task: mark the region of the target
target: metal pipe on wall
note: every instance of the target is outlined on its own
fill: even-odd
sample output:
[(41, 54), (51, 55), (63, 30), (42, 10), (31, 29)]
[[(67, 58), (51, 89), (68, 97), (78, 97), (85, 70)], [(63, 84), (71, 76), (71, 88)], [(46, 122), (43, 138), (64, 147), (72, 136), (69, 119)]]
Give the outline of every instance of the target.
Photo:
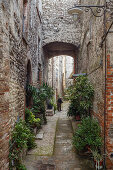
[[(106, 169), (106, 89), (107, 75), (107, 51), (106, 40), (105, 38), (104, 48), (105, 62), (105, 87), (104, 102), (104, 161), (103, 159), (104, 165), (104, 170)], [(104, 34), (105, 36), (107, 31), (106, 28), (106, 0), (104, 0), (105, 5), (104, 16)]]

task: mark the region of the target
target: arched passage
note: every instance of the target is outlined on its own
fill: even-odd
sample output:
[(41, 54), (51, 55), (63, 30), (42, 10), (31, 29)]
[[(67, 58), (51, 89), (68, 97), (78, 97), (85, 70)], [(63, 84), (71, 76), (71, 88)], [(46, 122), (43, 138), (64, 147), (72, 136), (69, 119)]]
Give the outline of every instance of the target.
[(74, 57), (77, 55), (78, 51), (78, 47), (77, 47), (74, 45), (69, 43), (61, 42), (52, 42), (50, 43), (45, 45), (43, 48), (46, 56), (49, 58), (56, 56), (62, 55), (66, 55)]
[(55, 41), (50, 43), (49, 43), (44, 46), (43, 46), (45, 61), (45, 70), (44, 68), (45, 72), (45, 80), (47, 80), (47, 72), (48, 64), (48, 60), (53, 57), (56, 56), (64, 55), (71, 56), (74, 58), (74, 73), (78, 72), (77, 71), (77, 60), (78, 52), (79, 48), (73, 44), (64, 42), (59, 42)]
[[(45, 78), (47, 83), (52, 86), (55, 91), (56, 95), (56, 100), (57, 98), (57, 96), (60, 95), (62, 96), (64, 94), (64, 90), (66, 86), (65, 87), (66, 81), (65, 82), (66, 77), (66, 73), (65, 75), (66, 69), (67, 68), (64, 68), (66, 66), (66, 61), (65, 56), (69, 56), (74, 59), (73, 68), (73, 72), (71, 73), (75, 73), (77, 68), (77, 58), (78, 48), (74, 45), (69, 43), (61, 42), (52, 42), (47, 44), (43, 47), (44, 51), (44, 54), (46, 62), (45, 65), (46, 69), (45, 70)], [(54, 71), (59, 67), (64, 67), (62, 68), (64, 69), (59, 68), (62, 74), (62, 75), (57, 74), (60, 73), (58, 71)], [(63, 58), (63, 60), (58, 58), (59, 57)], [(57, 78), (58, 77), (60, 77), (60, 80)], [(55, 76), (57, 73), (56, 79), (55, 77)], [(56, 59), (56, 60), (54, 59), (55, 57)], [(56, 83), (56, 87), (55, 85)], [(56, 65), (57, 64), (57, 67)], [(48, 74), (49, 73), (51, 74)], [(60, 85), (59, 83), (60, 82)]]

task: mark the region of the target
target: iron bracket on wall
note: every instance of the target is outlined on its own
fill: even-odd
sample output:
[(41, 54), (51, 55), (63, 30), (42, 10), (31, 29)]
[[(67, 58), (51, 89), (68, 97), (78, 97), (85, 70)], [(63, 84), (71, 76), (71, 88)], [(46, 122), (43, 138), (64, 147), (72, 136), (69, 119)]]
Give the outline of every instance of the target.
[(102, 40), (100, 44), (101, 49), (103, 47), (103, 43), (104, 43), (106, 39), (108, 34), (111, 33), (113, 33), (113, 31), (110, 31), (111, 28), (113, 24), (113, 20), (107, 31), (102, 38)]

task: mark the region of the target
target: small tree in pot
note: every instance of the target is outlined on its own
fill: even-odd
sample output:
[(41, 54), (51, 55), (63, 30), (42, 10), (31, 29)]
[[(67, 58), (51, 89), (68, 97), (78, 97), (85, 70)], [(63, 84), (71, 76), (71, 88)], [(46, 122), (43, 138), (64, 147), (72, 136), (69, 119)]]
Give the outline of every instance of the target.
[(75, 84), (69, 88), (67, 93), (68, 93), (69, 98), (70, 102), (70, 104), (68, 112), (68, 116), (77, 116), (79, 115), (80, 117), (85, 116), (89, 116), (90, 114), (90, 109), (91, 109), (93, 104), (94, 90), (93, 86), (92, 86), (88, 80), (89, 79), (85, 76), (79, 76), (76, 80)]
[(88, 146), (92, 149), (90, 150), (95, 150), (93, 149), (97, 148), (97, 150), (100, 149), (101, 145), (102, 147), (102, 144), (101, 129), (98, 122), (96, 120), (89, 117), (85, 117), (87, 118), (83, 118), (81, 122), (81, 124), (79, 124), (77, 129), (73, 137), (73, 144), (78, 151), (82, 151)]

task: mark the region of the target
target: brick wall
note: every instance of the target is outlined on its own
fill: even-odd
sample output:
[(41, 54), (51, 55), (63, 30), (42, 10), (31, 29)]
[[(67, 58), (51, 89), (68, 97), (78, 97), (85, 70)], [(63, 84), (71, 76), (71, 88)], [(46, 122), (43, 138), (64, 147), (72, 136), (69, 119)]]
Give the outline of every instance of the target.
[[(41, 42), (40, 44), (40, 48), (37, 42), (39, 36), (41, 37), (41, 26), (39, 17), (37, 13), (37, 8), (34, 12), (34, 6), (35, 0), (32, 0), (32, 5), (29, 0), (28, 1), (28, 7), (25, 11), (25, 15), (28, 16), (25, 25), (28, 29), (29, 34), (28, 37), (23, 35), (23, 8), (23, 1), (17, 1), (13, 0), (9, 1), (5, 0), (1, 0), (0, 3), (0, 148), (2, 148), (0, 151), (0, 170), (8, 170), (9, 139), (10, 133), (14, 126), (16, 121), (21, 117), (24, 118), (25, 104), (25, 90), (27, 71), (27, 63), (29, 59), (31, 62), (31, 69), (33, 76), (33, 83), (37, 86), (37, 74), (38, 66), (37, 61), (42, 62), (41, 53), (37, 50), (41, 50)], [(38, 4), (38, 0), (35, 3)], [(31, 27), (29, 27), (32, 26), (32, 30)], [(32, 17), (31, 15), (32, 12)], [(29, 42), (29, 47), (28, 45)]]
[(106, 93), (106, 141), (107, 157), (107, 166), (110, 170), (111, 167), (113, 167), (113, 157), (112, 159), (111, 154), (113, 154), (113, 66), (111, 64), (110, 60), (111, 56), (109, 55), (107, 55), (107, 75), (106, 90), (107, 88)]
[[(100, 48), (100, 44), (102, 40), (102, 37), (104, 33), (103, 21), (103, 17), (97, 18), (91, 15), (91, 14), (90, 10), (88, 13), (84, 12), (83, 13), (81, 17), (81, 18), (83, 22), (82, 26), (81, 45), (79, 54), (78, 59), (78, 73), (85, 72), (88, 74), (89, 79), (93, 85), (95, 90), (95, 93), (93, 105), (93, 113), (94, 115), (98, 120), (101, 126), (102, 131), (102, 135), (104, 138), (104, 105), (105, 85), (105, 48), (104, 44), (102, 48)], [(113, 34), (109, 34), (107, 37), (107, 84), (106, 88), (107, 92), (106, 97), (106, 128), (105, 132), (106, 142), (105, 146), (106, 148), (106, 160), (107, 170), (111, 170), (113, 166), (113, 158), (111, 158), (111, 154), (113, 153), (113, 118), (112, 97), (113, 85), (113, 55)], [(84, 1), (82, 0), (81, 3), (86, 5), (90, 4), (89, 5), (93, 4), (94, 5), (98, 4), (102, 5), (103, 1), (102, 0), (98, 1), (99, 0), (92, 1), (88, 0)]]

